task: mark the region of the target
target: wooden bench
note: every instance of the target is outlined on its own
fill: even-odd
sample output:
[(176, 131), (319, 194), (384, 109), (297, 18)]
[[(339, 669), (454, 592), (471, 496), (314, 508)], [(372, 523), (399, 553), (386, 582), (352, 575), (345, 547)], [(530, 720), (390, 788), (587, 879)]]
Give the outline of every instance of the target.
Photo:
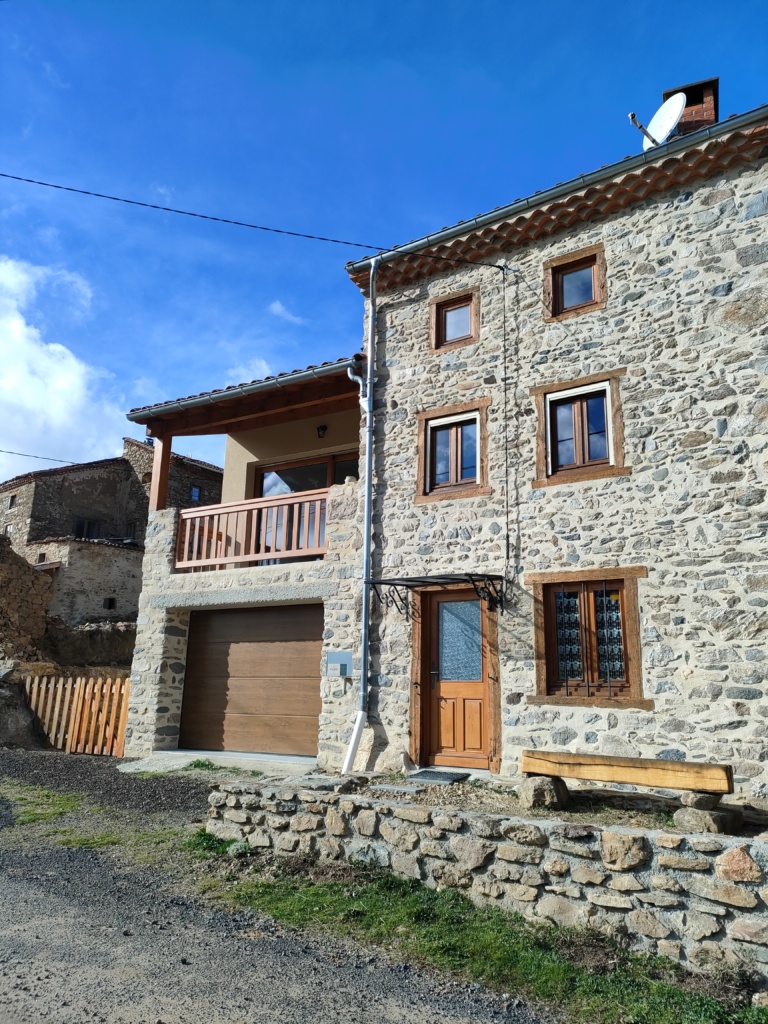
[(577, 779), (598, 782), (609, 782), (723, 795), (734, 793), (733, 772), (731, 765), (585, 754), (537, 750), (523, 750), (521, 760), (522, 774)]

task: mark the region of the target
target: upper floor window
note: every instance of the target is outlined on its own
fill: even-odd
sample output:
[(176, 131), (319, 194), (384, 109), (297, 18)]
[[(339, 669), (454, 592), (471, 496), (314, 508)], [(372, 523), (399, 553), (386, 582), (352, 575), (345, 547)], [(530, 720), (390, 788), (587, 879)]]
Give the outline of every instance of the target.
[(13, 525), (9, 523), (4, 526), (4, 535), (10, 538), (13, 533)]
[(487, 484), (486, 457), (486, 412), (491, 399), (483, 399), (477, 402), (418, 413), (417, 418), (419, 426), (418, 449), (418, 479), (417, 502), (435, 500), (444, 497), (462, 497), (490, 493)]
[(479, 301), (478, 294), (473, 291), (451, 296), (433, 301), (430, 308), (430, 334), (432, 347), (437, 349), (472, 343), (478, 339), (478, 309)]
[(190, 500), (194, 503), (199, 502), (201, 497), (201, 488), (198, 486), (191, 486)]
[(100, 532), (100, 522), (79, 517), (75, 517), (73, 524), (73, 532), (75, 539), (98, 539)]
[(7, 506), (8, 510), (14, 509), (16, 507), (17, 499), (17, 494), (11, 494), (8, 499), (8, 504)]
[(560, 319), (604, 308), (607, 298), (607, 283), (605, 255), (603, 245), (596, 245), (547, 260), (544, 264), (544, 296), (545, 320)]
[(624, 443), (619, 390), (619, 380), (626, 370), (620, 369), (603, 375), (595, 375), (557, 384), (536, 386), (530, 389), (537, 408), (536, 477), (533, 486), (585, 480), (604, 477), (629, 475), (630, 471), (624, 464)]

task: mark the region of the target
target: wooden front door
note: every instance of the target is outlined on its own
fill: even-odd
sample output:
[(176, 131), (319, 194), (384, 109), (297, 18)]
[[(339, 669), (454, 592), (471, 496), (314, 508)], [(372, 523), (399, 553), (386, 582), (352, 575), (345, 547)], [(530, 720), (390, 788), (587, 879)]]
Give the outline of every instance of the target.
[(485, 605), (472, 589), (429, 594), (428, 627), (425, 631), (426, 648), (422, 663), (425, 677), (422, 685), (427, 694), (425, 705), (425, 758), (428, 764), (488, 769), (489, 765), (489, 707), (487, 617)]

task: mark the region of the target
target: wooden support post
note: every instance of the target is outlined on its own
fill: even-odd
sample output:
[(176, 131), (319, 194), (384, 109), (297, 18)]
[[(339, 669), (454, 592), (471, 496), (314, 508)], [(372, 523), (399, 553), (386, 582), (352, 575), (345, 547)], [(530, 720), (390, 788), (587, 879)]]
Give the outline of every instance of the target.
[(168, 481), (171, 453), (172, 435), (162, 435), (155, 438), (154, 447), (154, 457), (149, 500), (149, 511), (161, 510), (166, 508), (168, 488)]

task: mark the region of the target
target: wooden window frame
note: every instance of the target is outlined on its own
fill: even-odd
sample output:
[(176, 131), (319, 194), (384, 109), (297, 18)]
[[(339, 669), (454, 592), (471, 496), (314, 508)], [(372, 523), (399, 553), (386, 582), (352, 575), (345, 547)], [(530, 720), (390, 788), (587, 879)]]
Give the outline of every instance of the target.
[(317, 465), (325, 462), (327, 467), (326, 485), (329, 489), (333, 485), (334, 467), (336, 462), (355, 458), (359, 459), (359, 450), (346, 450), (341, 452), (328, 453), (299, 459), (276, 462), (263, 465), (259, 463), (254, 464), (255, 470), (253, 489), (255, 499), (263, 497), (263, 478), (265, 474), (277, 470), (295, 468), (308, 465)]
[[(609, 372), (595, 374), (555, 384), (538, 385), (529, 389), (535, 404), (537, 420), (534, 488), (608, 478), (629, 476), (632, 469), (624, 464), (624, 431), (620, 397), (620, 378), (626, 374), (626, 368), (620, 368)], [(569, 468), (553, 471), (551, 456), (551, 408), (553, 403), (566, 398), (593, 395), (602, 389), (606, 392), (606, 421), (608, 437), (608, 460), (589, 462)]]
[[(418, 433), (417, 452), (417, 492), (415, 498), (417, 504), (442, 500), (491, 495), (491, 490), (487, 483), (487, 410), (491, 402), (490, 397), (476, 401), (416, 413)], [(477, 478), (474, 482), (460, 481), (430, 487), (432, 429), (443, 424), (465, 422), (475, 416), (478, 424), (477, 436)]]
[[(543, 265), (544, 280), (543, 289), (544, 321), (549, 322), (562, 320), (605, 308), (607, 301), (607, 268), (604, 247), (601, 242), (569, 253), (546, 260)], [(564, 274), (588, 266), (593, 267), (593, 298), (587, 302), (564, 308), (562, 300), (562, 279)]]
[[(536, 683), (536, 695), (528, 697), (528, 703), (570, 706), (590, 706), (654, 710), (654, 701), (643, 696), (639, 609), (637, 579), (647, 578), (647, 569), (644, 565), (587, 569), (579, 571), (534, 572), (526, 574), (523, 581), (532, 588), (534, 613), (534, 648)], [(628, 696), (615, 697), (578, 695), (574, 696), (553, 695), (548, 692), (548, 676), (547, 667), (554, 655), (551, 626), (548, 627), (546, 605), (548, 595), (557, 584), (589, 584), (601, 581), (623, 584), (622, 621), (626, 677), (629, 687)]]
[[(475, 288), (430, 300), (430, 325), (429, 334), (432, 351), (444, 351), (462, 347), (477, 342), (479, 337), (479, 293)], [(445, 336), (445, 323), (444, 314), (452, 309), (458, 308), (468, 304), (470, 308), (470, 333), (463, 337), (446, 341)]]

